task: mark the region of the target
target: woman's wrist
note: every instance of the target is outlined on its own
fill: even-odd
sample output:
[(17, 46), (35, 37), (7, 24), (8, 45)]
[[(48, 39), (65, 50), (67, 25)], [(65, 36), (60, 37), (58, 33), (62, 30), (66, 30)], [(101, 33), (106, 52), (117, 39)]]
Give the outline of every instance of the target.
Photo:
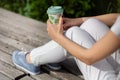
[(58, 43), (60, 43), (61, 39), (62, 41), (65, 36), (62, 34), (58, 34), (58, 37), (57, 35), (55, 41)]
[(82, 22), (84, 22), (90, 17), (82, 17), (81, 20), (82, 18)]

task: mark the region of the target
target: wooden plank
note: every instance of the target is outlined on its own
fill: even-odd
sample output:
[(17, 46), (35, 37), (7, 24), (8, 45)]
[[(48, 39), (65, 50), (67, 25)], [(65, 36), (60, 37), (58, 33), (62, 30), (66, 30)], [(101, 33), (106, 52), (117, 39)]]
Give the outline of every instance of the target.
[(6, 37), (0, 34), (0, 41), (9, 45), (13, 45), (11, 46), (15, 47), (20, 50), (23, 49), (25, 49), (29, 51), (30, 50), (34, 48), (34, 47), (31, 46), (23, 43), (19, 41), (17, 41), (13, 39)]
[(56, 78), (44, 73), (42, 73), (38, 75), (31, 75), (32, 77), (33, 78), (37, 80), (60, 80)]
[(15, 65), (13, 64), (11, 55), (8, 54), (1, 51), (0, 52), (0, 60), (13, 66)]
[[(5, 9), (0, 9), (0, 15), (1, 13), (0, 18), (1, 24), (0, 22), (1, 26), (0, 24), (1, 28), (3, 24), (4, 25), (3, 27), (11, 33), (13, 31), (17, 33), (21, 34), (24, 36), (22, 37), (17, 38), (19, 37), (17, 36), (12, 35), (14, 34), (14, 33), (10, 36), (9, 35), (9, 33), (5, 35), (9, 36), (9, 37), (13, 38), (13, 36), (16, 40), (20, 39), (18, 40), (24, 40), (26, 42), (33, 43), (32, 45), (38, 46), (40, 43), (40, 45), (49, 41), (50, 39), (47, 34), (46, 29), (46, 24), (40, 22), (26, 17), (24, 17), (20, 15), (13, 13), (9, 11), (3, 10)], [(36, 42), (36, 41), (40, 41), (41, 42)], [(31, 40), (31, 42), (28, 41)], [(1, 32), (3, 35), (2, 31)], [(11, 29), (12, 31), (10, 31)], [(20, 34), (19, 36), (21, 36)], [(14, 17), (16, 18), (13, 18)], [(33, 41), (35, 42), (32, 42)]]
[(34, 79), (29, 76), (25, 76), (25, 77), (18, 79), (15, 80), (36, 80)]
[[(13, 27), (20, 28), (24, 29), (26, 31), (40, 35), (42, 34), (38, 34), (41, 33), (42, 33), (43, 36), (43, 34), (46, 35), (47, 35), (46, 30), (46, 24), (43, 23), (36, 20), (31, 19), (20, 15), (18, 14), (16, 14), (14, 13), (0, 8), (0, 12), (1, 16), (0, 14), (0, 20), (9, 23), (7, 24), (11, 24)], [(47, 36), (46, 37), (47, 39)]]
[(0, 80), (13, 80), (11, 79), (5, 75), (1, 73), (0, 74)]
[(45, 66), (41, 68), (44, 70), (46, 70), (46, 72), (50, 74), (52, 76), (57, 78), (61, 80), (83, 80), (81, 78), (74, 75), (70, 73), (63, 69), (59, 70), (60, 71), (55, 71), (48, 68), (48, 67)]
[(12, 55), (13, 51), (16, 50), (20, 50), (12, 46), (7, 44), (8, 43), (4, 43), (0, 41), (0, 50), (11, 55)]
[(12, 38), (16, 40), (20, 41), (29, 45), (35, 46), (36, 47), (45, 43), (49, 41), (48, 38), (45, 38), (46, 35), (42, 34), (39, 32), (39, 35), (37, 35), (33, 33), (31, 33), (20, 28), (13, 27), (13, 26), (7, 23), (0, 21), (0, 25), (1, 23), (0, 28), (0, 34), (10, 38)]
[(8, 64), (4, 63), (6, 62), (0, 61), (0, 73), (1, 73), (8, 76), (9, 78), (13, 79), (18, 76), (22, 74), (24, 74), (24, 73), (14, 68)]

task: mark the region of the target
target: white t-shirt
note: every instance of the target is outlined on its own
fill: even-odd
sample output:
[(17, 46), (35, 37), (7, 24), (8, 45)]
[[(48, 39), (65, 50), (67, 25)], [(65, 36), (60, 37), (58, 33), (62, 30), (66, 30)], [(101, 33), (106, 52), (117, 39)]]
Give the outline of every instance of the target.
[(119, 16), (116, 21), (111, 28), (111, 31), (114, 32), (120, 39), (120, 16)]

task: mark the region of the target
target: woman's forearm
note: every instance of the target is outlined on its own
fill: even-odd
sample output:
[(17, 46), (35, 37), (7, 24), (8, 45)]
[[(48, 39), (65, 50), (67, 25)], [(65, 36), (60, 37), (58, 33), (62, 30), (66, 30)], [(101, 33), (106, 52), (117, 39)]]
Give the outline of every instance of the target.
[(56, 41), (62, 46), (69, 52), (74, 56), (76, 57), (85, 63), (89, 65), (90, 65), (106, 57), (112, 53), (118, 48), (120, 47), (119, 37), (118, 39), (115, 34), (110, 31), (109, 32), (105, 37), (104, 37), (96, 43), (95, 44), (94, 46), (89, 49), (87, 49), (75, 43), (68, 39), (64, 36), (62, 35), (60, 35)]
[(107, 25), (110, 26), (112, 26), (116, 20), (119, 15), (120, 17), (120, 14), (118, 13), (110, 13), (112, 14), (107, 14), (96, 16), (88, 17), (84, 17), (82, 18), (83, 22), (90, 18), (95, 18), (101, 21)]
[(72, 55), (79, 59), (87, 64), (90, 64), (89, 60), (90, 62), (89, 57), (87, 57), (88, 55), (87, 56), (86, 51), (87, 49), (81, 46), (70, 40), (63, 35), (61, 35), (57, 38), (56, 42), (58, 43), (64, 48)]

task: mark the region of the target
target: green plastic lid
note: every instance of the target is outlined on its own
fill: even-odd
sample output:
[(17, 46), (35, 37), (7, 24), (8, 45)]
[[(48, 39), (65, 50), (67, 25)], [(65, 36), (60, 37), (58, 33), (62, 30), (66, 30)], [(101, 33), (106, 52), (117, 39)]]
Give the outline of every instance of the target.
[(47, 13), (48, 14), (54, 14), (63, 13), (63, 8), (60, 6), (52, 6), (48, 8)]

